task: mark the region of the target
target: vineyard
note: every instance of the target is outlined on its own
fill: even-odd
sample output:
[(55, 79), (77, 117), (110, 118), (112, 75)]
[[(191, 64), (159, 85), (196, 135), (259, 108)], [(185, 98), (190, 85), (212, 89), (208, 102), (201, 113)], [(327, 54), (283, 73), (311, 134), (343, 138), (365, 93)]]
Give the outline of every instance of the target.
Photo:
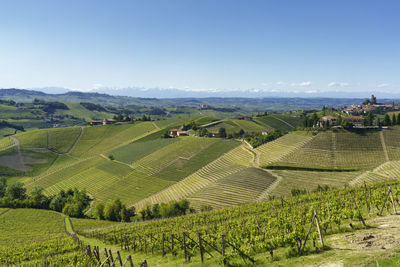
[(22, 263), (32, 265), (41, 264), (44, 262), (51, 262), (52, 264), (65, 265), (72, 264), (75, 256), (82, 257), (77, 245), (69, 236), (65, 235), (64, 224), (64, 219), (59, 213), (50, 211), (25, 209), (7, 210), (0, 209), (0, 233), (1, 237), (0, 242), (0, 265), (14, 264), (18, 265)]
[(272, 128), (284, 131), (292, 130), (296, 128), (300, 120), (299, 118), (288, 115), (278, 114), (272, 114), (270, 115), (254, 118), (254, 121), (262, 125), (264, 125), (268, 127), (268, 128)]
[[(134, 204), (138, 208), (144, 207), (148, 204), (151, 204), (163, 202), (167, 202), (171, 200), (177, 200), (186, 197), (190, 197), (190, 195), (201, 189), (211, 186), (221, 179), (227, 177), (247, 168), (249, 168), (251, 159), (250, 154), (241, 147), (237, 147), (203, 167), (179, 182), (160, 192), (138, 202)], [(192, 203), (196, 206), (196, 201)], [(201, 201), (201, 198), (196, 200)]]
[(261, 264), (258, 254), (262, 253), (267, 257), (267, 261), (273, 261), (275, 256), (280, 255), (280, 250), (285, 247), (291, 248), (292, 252), (299, 255), (305, 255), (318, 251), (329, 249), (329, 243), (325, 242), (330, 235), (357, 229), (369, 228), (368, 219), (383, 215), (396, 213), (399, 208), (400, 192), (400, 184), (396, 182), (320, 192), (264, 202), (254, 203), (231, 208), (175, 218), (139, 223), (100, 228), (92, 230), (75, 228), (79, 234), (87, 238), (96, 239), (110, 246), (117, 246), (124, 250), (148, 256), (147, 262), (151, 264), (152, 257), (170, 254), (184, 261), (207, 261), (218, 255), (222, 255), (225, 263), (240, 259), (246, 265), (253, 263)]
[(363, 133), (339, 132), (321, 132), (309, 142), (300, 148), (288, 154), (279, 160), (274, 162), (273, 165), (283, 166), (317, 168), (340, 169), (348, 169), (367, 170), (376, 167), (385, 162), (385, 154), (381, 140), (378, 132)]

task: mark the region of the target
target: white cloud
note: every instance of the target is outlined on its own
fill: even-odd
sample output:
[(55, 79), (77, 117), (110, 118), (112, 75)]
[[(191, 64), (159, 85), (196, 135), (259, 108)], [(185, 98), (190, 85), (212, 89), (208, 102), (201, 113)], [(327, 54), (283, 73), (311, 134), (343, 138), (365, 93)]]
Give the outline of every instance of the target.
[(304, 81), (306, 82), (302, 82), (298, 85), (301, 86), (310, 86), (311, 85), (311, 81)]
[(295, 87), (304, 87), (309, 86), (313, 83), (311, 81), (295, 82), (289, 83), (283, 82), (279, 81), (281, 82), (276, 82), (276, 85), (285, 85)]
[(304, 92), (307, 94), (314, 94), (318, 92), (317, 90), (309, 90)]
[(328, 87), (345, 87), (349, 86), (349, 83), (343, 82), (332, 82), (328, 84)]
[(388, 87), (392, 85), (389, 83), (385, 83), (377, 85), (378, 88)]

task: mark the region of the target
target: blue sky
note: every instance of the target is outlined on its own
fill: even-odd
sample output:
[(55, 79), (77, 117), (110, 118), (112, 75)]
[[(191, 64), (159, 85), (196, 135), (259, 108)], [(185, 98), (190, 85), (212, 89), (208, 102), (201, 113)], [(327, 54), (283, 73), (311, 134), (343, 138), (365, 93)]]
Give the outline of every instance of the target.
[(400, 1), (370, 1), (366, 0), (340, 1), (285, 1), (189, 0), (103, 1), (99, 0), (69, 1), (14, 0), (0, 2), (0, 88), (36, 88), (52, 86), (83, 90), (95, 90), (102, 87), (118, 88), (133, 87), (154, 88), (175, 88), (200, 91), (246, 90), (302, 92), (306, 94), (322, 91), (364, 91), (400, 93)]

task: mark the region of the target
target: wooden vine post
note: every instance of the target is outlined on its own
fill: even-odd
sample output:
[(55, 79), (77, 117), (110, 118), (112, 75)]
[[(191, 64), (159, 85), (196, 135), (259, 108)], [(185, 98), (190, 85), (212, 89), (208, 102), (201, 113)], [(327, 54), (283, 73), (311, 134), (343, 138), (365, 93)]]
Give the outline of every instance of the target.
[(319, 236), (321, 244), (324, 249), (324, 246), (325, 248), (324, 243), (320, 227), (318, 217), (316, 212), (314, 209), (314, 215), (316, 223)]
[(361, 220), (364, 227), (367, 228), (367, 226), (363, 217), (360, 210), (357, 205), (353, 197), (352, 200), (356, 209), (357, 209), (359, 215)]
[(182, 239), (183, 237), (182, 243), (183, 241), (184, 253), (185, 261), (187, 261), (187, 253), (186, 240), (186, 236), (185, 232), (183, 232), (183, 236)]
[(204, 262), (204, 254), (203, 250), (202, 241), (201, 235), (202, 234), (198, 233), (199, 248), (200, 250), (201, 262)]
[(225, 235), (222, 234), (221, 237), (221, 255), (224, 256), (225, 256)]

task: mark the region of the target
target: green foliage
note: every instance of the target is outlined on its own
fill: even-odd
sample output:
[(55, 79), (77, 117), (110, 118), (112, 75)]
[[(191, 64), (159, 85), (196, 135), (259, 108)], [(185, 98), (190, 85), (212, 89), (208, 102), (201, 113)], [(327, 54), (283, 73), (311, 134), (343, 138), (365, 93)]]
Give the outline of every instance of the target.
[(278, 130), (277, 130), (270, 132), (265, 135), (258, 133), (251, 135), (246, 136), (245, 139), (247, 141), (255, 148), (261, 145), (272, 141), (282, 136), (283, 134), (285, 134)]
[(23, 184), (19, 182), (15, 182), (7, 186), (6, 191), (6, 195), (9, 199), (16, 200), (23, 200), (27, 197), (26, 193), (26, 189)]
[(149, 205), (139, 211), (140, 218), (143, 220), (150, 220), (156, 218), (167, 218), (184, 215), (188, 214), (190, 212), (194, 212), (194, 210), (190, 208), (190, 204), (188, 200), (184, 199), (179, 200), (181, 201), (171, 201), (167, 203), (155, 204), (151, 206)]
[(384, 126), (391, 126), (392, 124), (390, 117), (388, 114), (385, 114), (382, 124)]
[(130, 222), (132, 217), (135, 216), (135, 209), (133, 206), (132, 208), (128, 208), (118, 199), (113, 200), (115, 201), (109, 201), (105, 204), (101, 203), (99, 203), (95, 206), (94, 215), (97, 219), (103, 219), (111, 221)]
[(227, 136), (226, 129), (222, 127), (220, 129), (219, 127), (218, 133), (218, 137), (222, 138), (226, 138)]

